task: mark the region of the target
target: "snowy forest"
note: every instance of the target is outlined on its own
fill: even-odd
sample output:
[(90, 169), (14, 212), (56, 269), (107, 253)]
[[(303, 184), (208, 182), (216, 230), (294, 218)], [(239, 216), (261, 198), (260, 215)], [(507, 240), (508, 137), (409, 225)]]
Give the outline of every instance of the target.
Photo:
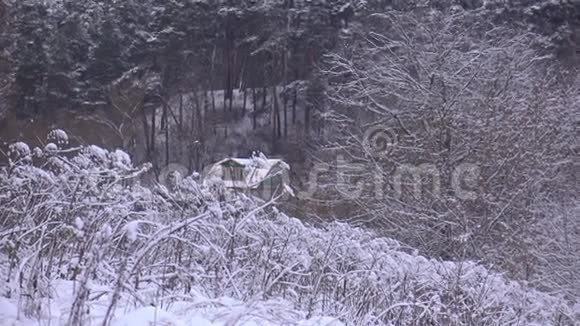
[(580, 325), (580, 133), (580, 0), (0, 0), (0, 325), (204, 326), (299, 325), (303, 326), (430, 325)]

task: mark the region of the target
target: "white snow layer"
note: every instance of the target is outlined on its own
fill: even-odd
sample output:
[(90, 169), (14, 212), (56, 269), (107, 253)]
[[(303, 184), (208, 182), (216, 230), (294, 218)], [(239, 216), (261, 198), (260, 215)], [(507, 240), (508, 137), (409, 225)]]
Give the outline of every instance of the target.
[[(295, 325), (302, 326), (343, 326), (343, 323), (331, 317), (314, 317), (310, 319), (304, 318), (304, 314), (287, 308), (289, 305), (279, 301), (266, 302), (260, 301), (245, 303), (229, 298), (211, 299), (201, 296), (192, 301), (175, 302), (166, 307), (147, 306), (143, 307), (136, 307), (128, 301), (123, 301), (115, 311), (109, 325), (117, 326), (234, 326), (287, 325), (287, 321), (278, 320), (277, 315), (281, 313), (298, 317)], [(0, 326), (66, 325), (68, 321), (69, 310), (73, 303), (74, 296), (78, 283), (71, 281), (56, 281), (51, 286), (51, 297), (41, 309), (40, 318), (34, 320), (24, 317), (19, 313), (18, 300), (5, 298), (0, 296)], [(92, 285), (92, 290), (95, 297), (100, 296), (89, 305), (90, 318), (82, 323), (88, 325), (101, 325), (106, 315), (109, 300), (112, 295), (107, 287)]]

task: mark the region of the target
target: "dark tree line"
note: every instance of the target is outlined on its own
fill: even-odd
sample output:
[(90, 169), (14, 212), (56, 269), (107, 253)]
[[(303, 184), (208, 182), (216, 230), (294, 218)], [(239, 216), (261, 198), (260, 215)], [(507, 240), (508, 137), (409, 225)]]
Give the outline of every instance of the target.
[[(99, 143), (112, 142), (114, 146), (136, 146), (142, 148), (145, 160), (163, 159), (167, 162), (173, 159), (172, 141), (188, 139), (202, 143), (217, 134), (228, 136), (232, 135), (231, 123), (246, 117), (250, 118), (253, 132), (265, 134), (274, 150), (294, 133), (318, 135), (322, 129), (320, 115), (324, 109), (325, 85), (320, 82), (318, 70), (326, 54), (340, 43), (346, 28), (352, 29), (358, 18), (372, 13), (393, 10), (403, 12), (420, 9), (424, 2), (395, 0), (324, 0), (162, 1), (158, 0), (114, 2), (68, 0), (56, 3), (37, 1), (0, 3), (0, 137), (7, 141), (24, 132), (33, 142), (39, 137), (28, 129), (50, 129), (51, 125), (68, 124), (73, 134), (86, 138), (92, 133), (97, 134), (91, 141)], [(573, 26), (577, 18), (577, 5), (570, 3), (515, 1), (511, 2), (468, 0), (429, 1), (427, 8), (453, 14), (454, 10), (484, 11), (493, 23), (512, 21), (531, 26), (547, 35), (546, 46), (558, 46), (562, 50), (574, 38), (573, 27), (562, 30), (561, 26)], [(101, 129), (90, 125), (87, 120), (99, 120), (105, 126)], [(205, 151), (209, 145), (196, 146), (194, 151)], [(46, 126), (26, 125), (31, 119)], [(235, 96), (242, 96), (241, 105), (236, 105)], [(115, 135), (113, 141), (103, 133)]]
[[(303, 130), (309, 132), (314, 113), (311, 107), (302, 113), (297, 111), (300, 90), (308, 87), (311, 74), (324, 54), (333, 47), (342, 27), (347, 27), (357, 11), (365, 10), (363, 1), (164, 1), (151, 0), (136, 2), (66, 1), (57, 4), (33, 1), (15, 3), (1, 7), (8, 18), (2, 31), (0, 44), (9, 61), (10, 71), (5, 73), (10, 84), (3, 92), (2, 110), (11, 112), (10, 116), (17, 120), (49, 121), (53, 124), (66, 123), (61, 120), (99, 119), (115, 126), (118, 145), (127, 146), (128, 139), (126, 130), (129, 120), (141, 121), (138, 142), (144, 145), (145, 159), (151, 160), (157, 156), (156, 141), (158, 131), (169, 138), (167, 125), (176, 125), (185, 138), (184, 129), (190, 129), (191, 136), (199, 141), (216, 126), (197, 119), (224, 121), (236, 116), (234, 90), (243, 91), (243, 104), (238, 115), (244, 116), (251, 111), (254, 130), (259, 129), (260, 116), (269, 115), (273, 147), (288, 134), (288, 126), (296, 123), (298, 114), (302, 114)], [(173, 108), (169, 103), (179, 94), (204, 94), (196, 97), (194, 106)], [(13, 132), (6, 126), (4, 138), (10, 138)], [(222, 118), (204, 112), (221, 112)], [(184, 120), (188, 120), (189, 126), (184, 128)], [(165, 153), (166, 162), (170, 155)]]

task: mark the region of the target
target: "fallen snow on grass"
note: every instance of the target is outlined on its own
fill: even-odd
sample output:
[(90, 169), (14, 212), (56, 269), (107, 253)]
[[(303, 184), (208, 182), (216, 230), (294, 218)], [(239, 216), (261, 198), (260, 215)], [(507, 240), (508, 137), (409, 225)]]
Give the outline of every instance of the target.
[[(137, 308), (127, 295), (117, 306), (112, 318), (108, 324), (115, 326), (232, 326), (288, 325), (289, 323), (301, 326), (341, 326), (345, 324), (332, 317), (314, 317), (306, 320), (304, 313), (289, 309), (291, 303), (280, 301), (267, 301), (243, 302), (230, 298), (210, 299), (202, 296), (196, 297), (192, 295), (188, 301), (175, 301), (166, 306), (157, 307), (152, 305)], [(78, 284), (72, 281), (64, 281), (60, 280), (54, 282), (49, 286), (51, 293), (44, 301), (40, 307), (38, 318), (33, 319), (23, 316), (19, 305), (23, 303), (0, 296), (0, 325), (13, 326), (56, 325), (66, 325), (68, 320)], [(88, 325), (102, 325), (108, 309), (110, 298), (110, 291), (104, 286), (91, 286), (94, 298), (86, 308), (89, 312), (88, 317), (84, 322)]]

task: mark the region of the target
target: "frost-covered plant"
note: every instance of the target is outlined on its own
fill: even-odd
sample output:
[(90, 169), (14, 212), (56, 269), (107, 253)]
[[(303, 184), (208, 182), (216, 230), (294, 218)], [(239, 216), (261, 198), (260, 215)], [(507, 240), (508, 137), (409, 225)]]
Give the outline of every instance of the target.
[[(71, 325), (89, 324), (88, 307), (104, 296), (108, 302), (103, 324), (111, 322), (119, 305), (166, 307), (174, 302), (192, 300), (200, 293), (209, 298), (230, 297), (247, 302), (281, 302), (308, 317), (331, 315), (354, 325), (441, 325), (572, 324), (579, 319), (568, 304), (561, 299), (533, 290), (492, 272), (473, 262), (443, 262), (423, 257), (396, 242), (344, 224), (333, 223), (320, 228), (309, 227), (277, 210), (272, 201), (266, 203), (241, 195), (224, 196), (220, 184), (202, 185), (190, 176), (177, 181), (172, 189), (159, 186), (150, 189), (140, 186), (136, 179), (147, 167), (135, 168), (126, 153), (91, 146), (77, 149), (58, 148), (49, 154), (44, 151), (26, 162), (14, 163), (0, 173), (0, 250), (2, 277), (11, 281), (5, 286), (0, 285), (1, 295), (18, 299), (25, 315), (43, 319), (47, 313), (46, 303), (54, 295), (52, 285), (55, 280), (73, 280), (76, 288), (64, 323)], [(257, 309), (246, 313), (261, 314), (270, 321), (275, 315), (280, 323), (293, 323), (294, 314)], [(18, 152), (30, 156), (31, 151), (19, 151), (25, 147), (17, 144)]]

